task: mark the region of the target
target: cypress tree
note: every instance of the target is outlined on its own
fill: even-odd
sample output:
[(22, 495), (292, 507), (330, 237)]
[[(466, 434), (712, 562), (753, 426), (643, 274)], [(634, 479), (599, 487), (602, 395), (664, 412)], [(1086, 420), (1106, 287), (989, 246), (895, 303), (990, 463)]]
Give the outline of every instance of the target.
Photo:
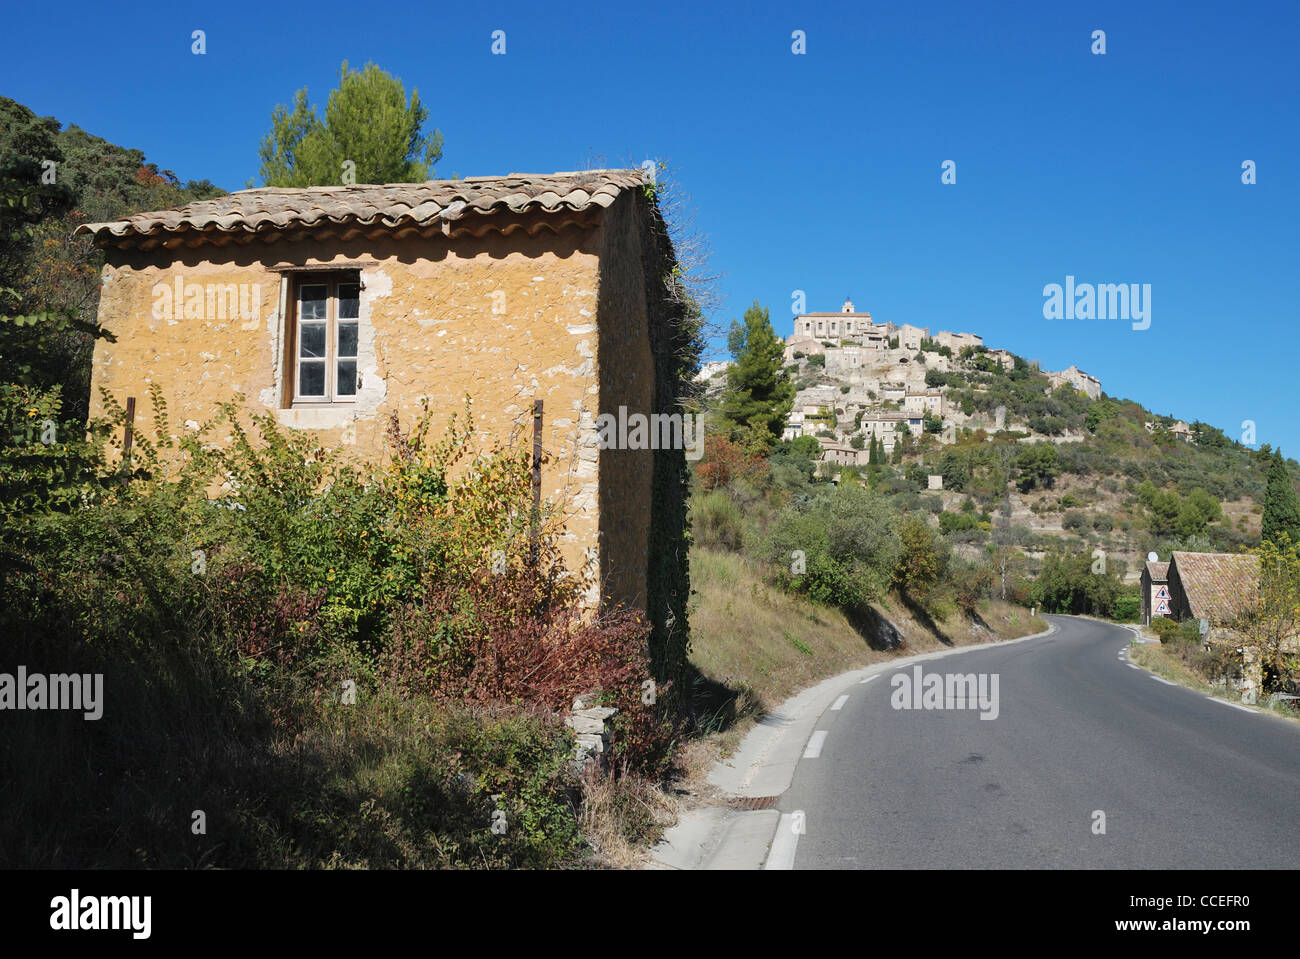
[(1279, 534), (1286, 533), (1292, 544), (1300, 543), (1300, 504), (1288, 469), (1280, 451), (1276, 450), (1272, 455), (1268, 469), (1262, 521), (1262, 540), (1277, 543)]

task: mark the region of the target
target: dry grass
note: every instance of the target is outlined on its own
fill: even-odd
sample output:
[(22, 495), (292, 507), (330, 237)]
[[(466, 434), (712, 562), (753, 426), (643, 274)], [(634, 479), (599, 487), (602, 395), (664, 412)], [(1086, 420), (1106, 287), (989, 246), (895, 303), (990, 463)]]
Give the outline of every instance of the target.
[(620, 869), (644, 867), (649, 860), (649, 850), (661, 837), (664, 829), (676, 821), (681, 803), (675, 795), (658, 784), (630, 776), (616, 779), (608, 775), (590, 774), (583, 780), (583, 798), (579, 825), (595, 863), (602, 867)]
[[(1230, 686), (1214, 685), (1188, 662), (1191, 652), (1186, 643), (1154, 644), (1130, 646), (1129, 660), (1156, 675), (1198, 692), (1232, 703), (1241, 703), (1239, 692)], [(1261, 695), (1255, 708), (1294, 722), (1300, 722), (1300, 716), (1295, 709), (1282, 705), (1271, 705), (1266, 695)]]
[(691, 662), (707, 677), (751, 698), (761, 710), (771, 709), (800, 690), (839, 673), (910, 654), (1027, 635), (1042, 628), (1043, 621), (1010, 604), (994, 602), (981, 615), (997, 636), (958, 614), (936, 624), (950, 642), (946, 644), (922, 624), (895, 598), (875, 610), (896, 628), (903, 645), (892, 653), (872, 649), (841, 610), (816, 605), (763, 583), (759, 574), (737, 555), (696, 548), (691, 557), (692, 582), (696, 592), (691, 617), (692, 639)]

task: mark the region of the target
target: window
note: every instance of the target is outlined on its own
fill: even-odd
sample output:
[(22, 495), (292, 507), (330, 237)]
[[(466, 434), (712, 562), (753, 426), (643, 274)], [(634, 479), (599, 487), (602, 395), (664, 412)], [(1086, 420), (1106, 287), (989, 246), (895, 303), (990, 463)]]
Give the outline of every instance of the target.
[(288, 354), (288, 370), (291, 386), (290, 394), (293, 404), (349, 403), (354, 401), (359, 387), (358, 362), (360, 282), (356, 273), (349, 272), (338, 274), (312, 274), (299, 276), (294, 283), (292, 347)]

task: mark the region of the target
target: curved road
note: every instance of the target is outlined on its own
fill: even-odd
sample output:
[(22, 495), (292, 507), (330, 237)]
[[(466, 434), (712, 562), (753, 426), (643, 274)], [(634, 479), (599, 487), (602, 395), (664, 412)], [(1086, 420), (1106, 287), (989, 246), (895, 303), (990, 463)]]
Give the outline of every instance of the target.
[[(783, 813), (804, 812), (804, 827), (795, 849), (794, 868), (1294, 868), (1300, 864), (1300, 725), (1246, 710), (1155, 679), (1124, 659), (1132, 633), (1119, 627), (1068, 617), (1049, 617), (1060, 629), (1050, 636), (1000, 648), (994, 647), (920, 663), (923, 674), (998, 674), (997, 718), (981, 719), (979, 709), (895, 709), (892, 677), (901, 673), (912, 687), (914, 666), (905, 666), (846, 690), (847, 700), (823, 714), (789, 788), (777, 806)], [(1105, 814), (1105, 834), (1094, 834), (1095, 811)]]

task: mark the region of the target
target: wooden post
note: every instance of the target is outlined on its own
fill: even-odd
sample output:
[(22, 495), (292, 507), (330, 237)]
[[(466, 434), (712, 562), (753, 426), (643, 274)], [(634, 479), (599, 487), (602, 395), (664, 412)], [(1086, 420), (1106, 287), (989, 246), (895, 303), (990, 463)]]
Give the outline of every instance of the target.
[(530, 540), (530, 563), (536, 565), (538, 559), (540, 527), (542, 441), (543, 400), (538, 399), (534, 401), (533, 412), (532, 504), (532, 510)]
[(123, 472), (123, 483), (129, 481), (130, 475), (130, 455), (133, 443), (133, 424), (136, 401), (134, 397), (128, 397), (126, 403), (122, 468)]

